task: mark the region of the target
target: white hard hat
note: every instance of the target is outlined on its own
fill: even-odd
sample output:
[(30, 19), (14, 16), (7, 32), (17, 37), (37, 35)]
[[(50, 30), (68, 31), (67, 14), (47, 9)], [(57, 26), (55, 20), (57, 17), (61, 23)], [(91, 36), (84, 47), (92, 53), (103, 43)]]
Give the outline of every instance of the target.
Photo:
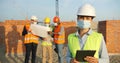
[(77, 13), (77, 15), (84, 16), (90, 16), (95, 17), (95, 15), (96, 17), (95, 8), (89, 4), (86, 4), (81, 7), (79, 9)]
[(35, 16), (33, 16), (32, 15), (31, 20), (37, 21), (39, 19)]

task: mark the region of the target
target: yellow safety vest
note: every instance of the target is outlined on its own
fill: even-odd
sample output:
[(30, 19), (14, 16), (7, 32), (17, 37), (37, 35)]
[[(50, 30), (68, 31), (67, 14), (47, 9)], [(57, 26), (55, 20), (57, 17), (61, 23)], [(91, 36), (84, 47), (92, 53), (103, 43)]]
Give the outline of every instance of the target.
[[(89, 35), (84, 46), (83, 50), (96, 50), (96, 52), (94, 56), (95, 58), (99, 58), (99, 50), (101, 45), (102, 35), (102, 34), (95, 32), (91, 32), (93, 33)], [(68, 36), (68, 45), (71, 55), (72, 53), (72, 58), (75, 58), (76, 54), (77, 49), (78, 50), (81, 50), (80, 46), (80, 42), (79, 41), (78, 36), (75, 35), (75, 33), (71, 34)]]

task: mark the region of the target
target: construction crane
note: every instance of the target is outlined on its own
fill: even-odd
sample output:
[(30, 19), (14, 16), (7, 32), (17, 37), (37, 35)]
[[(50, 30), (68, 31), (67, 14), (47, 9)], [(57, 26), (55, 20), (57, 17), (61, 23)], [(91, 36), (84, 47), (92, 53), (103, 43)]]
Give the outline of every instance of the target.
[(59, 0), (56, 0), (56, 16), (60, 17), (59, 16)]

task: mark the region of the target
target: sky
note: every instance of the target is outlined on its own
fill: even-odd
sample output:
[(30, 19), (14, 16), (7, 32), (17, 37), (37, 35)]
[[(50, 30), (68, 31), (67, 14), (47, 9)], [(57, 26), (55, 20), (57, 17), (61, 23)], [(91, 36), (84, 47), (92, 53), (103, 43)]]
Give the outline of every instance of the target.
[[(55, 15), (55, 0), (0, 0), (0, 21), (9, 20), (13, 19), (16, 20), (22, 20), (26, 19), (26, 15), (27, 16), (29, 20), (31, 16), (37, 16), (39, 20), (39, 21), (43, 21), (45, 17), (50, 17), (51, 19), (52, 20)], [(78, 9), (81, 5), (88, 3), (94, 6), (96, 10), (96, 19), (95, 17), (94, 21), (111, 20), (120, 20), (120, 0), (59, 0), (59, 14), (61, 21), (67, 21), (76, 20), (77, 17), (76, 16)]]

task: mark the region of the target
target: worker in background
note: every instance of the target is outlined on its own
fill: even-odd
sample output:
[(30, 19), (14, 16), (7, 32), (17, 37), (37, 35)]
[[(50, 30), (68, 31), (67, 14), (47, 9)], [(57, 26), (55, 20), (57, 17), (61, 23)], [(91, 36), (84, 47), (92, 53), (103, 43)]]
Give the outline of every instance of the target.
[(66, 59), (67, 59), (67, 63), (80, 63), (75, 59), (76, 53), (76, 51), (79, 50), (96, 50), (96, 52), (94, 56), (95, 57), (88, 56), (83, 59), (87, 61), (88, 62), (79, 62), (82, 63), (109, 63), (109, 59), (107, 50), (104, 39), (102, 34), (94, 31), (90, 28), (91, 24), (92, 20), (93, 22), (93, 17), (94, 19), (96, 15), (95, 12), (95, 8), (89, 4), (86, 4), (84, 5), (83, 6), (79, 8), (77, 15), (77, 21), (78, 31), (77, 29), (76, 33), (73, 33), (68, 36), (68, 49)]
[[(52, 53), (52, 42), (53, 40), (50, 34), (49, 33), (47, 37), (43, 37), (42, 44), (42, 63), (46, 63), (47, 57), (49, 58), (48, 63), (52, 63), (52, 58), (53, 60)], [(51, 30), (48, 32), (52, 32), (52, 30), (50, 26), (50, 18), (48, 17), (47, 16), (44, 20), (44, 22), (45, 26), (50, 28)], [(47, 56), (47, 54), (48, 54), (48, 55)]]
[(54, 25), (55, 25), (54, 30), (54, 36), (53, 34), (54, 38), (55, 48), (56, 46), (55, 50), (58, 55), (58, 59), (59, 63), (63, 63), (63, 51), (62, 53), (64, 42), (65, 44), (65, 35), (64, 28), (60, 22), (60, 21), (59, 17), (55, 16), (53, 19)]
[[(24, 32), (23, 34), (25, 38), (24, 37), (24, 42), (26, 50), (25, 59), (25, 63), (29, 63), (30, 54), (32, 53), (32, 56), (31, 63), (35, 63), (36, 55), (37, 47), (39, 39), (39, 37), (33, 34), (32, 33), (30, 27), (31, 24), (37, 24), (38, 18), (36, 16), (32, 16), (30, 22), (30, 24), (25, 25), (23, 32)], [(27, 31), (25, 31), (25, 30), (26, 30)]]

